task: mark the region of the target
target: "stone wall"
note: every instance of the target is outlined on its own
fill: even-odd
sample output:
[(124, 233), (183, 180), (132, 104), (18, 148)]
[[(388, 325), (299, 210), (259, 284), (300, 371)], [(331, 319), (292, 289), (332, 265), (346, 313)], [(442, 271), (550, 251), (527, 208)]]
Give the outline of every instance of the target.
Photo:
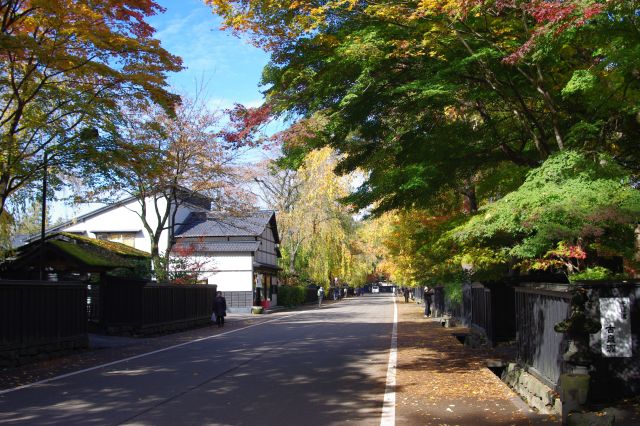
[(229, 313), (247, 313), (251, 312), (251, 308), (253, 304), (253, 293), (250, 291), (222, 291), (222, 293), (225, 298), (227, 302), (227, 309)]
[(559, 394), (546, 384), (520, 366), (515, 363), (509, 363), (503, 373), (501, 379), (523, 398), (528, 405), (536, 409), (542, 414), (562, 415), (562, 405)]

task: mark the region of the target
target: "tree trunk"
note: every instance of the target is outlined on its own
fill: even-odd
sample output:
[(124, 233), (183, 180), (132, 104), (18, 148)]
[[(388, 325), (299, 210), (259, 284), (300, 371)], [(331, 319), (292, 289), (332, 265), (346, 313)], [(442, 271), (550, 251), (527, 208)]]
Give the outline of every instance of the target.
[(297, 255), (297, 251), (298, 251), (303, 240), (304, 239), (300, 239), (296, 242), (295, 246), (293, 243), (290, 253), (290, 259), (289, 270), (291, 274), (295, 274), (295, 262)]
[(478, 207), (475, 189), (475, 185), (471, 181), (469, 178), (464, 181), (464, 185), (461, 192), (463, 196), (463, 200), (462, 209), (465, 214), (472, 214), (477, 213)]
[(9, 196), (9, 176), (4, 173), (0, 179), (0, 215), (8, 214), (5, 209), (6, 202)]
[(293, 253), (290, 255), (289, 264), (289, 270), (290, 274), (294, 274), (295, 272), (295, 253)]
[(166, 265), (161, 258), (159, 251), (159, 245), (157, 241), (152, 237), (151, 246), (151, 258), (153, 266), (154, 274), (158, 282), (165, 281), (167, 276), (166, 269)]

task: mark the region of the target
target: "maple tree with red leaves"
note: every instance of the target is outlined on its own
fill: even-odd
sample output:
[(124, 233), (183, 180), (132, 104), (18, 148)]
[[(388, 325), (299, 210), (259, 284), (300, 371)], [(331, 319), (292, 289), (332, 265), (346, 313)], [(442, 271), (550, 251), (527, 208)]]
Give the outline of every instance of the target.
[(547, 1), (535, 0), (516, 5), (500, 3), (504, 11), (509, 8), (524, 12), (533, 18), (534, 25), (531, 29), (529, 38), (514, 52), (504, 58), (504, 63), (515, 64), (533, 51), (537, 44), (546, 36), (556, 37), (567, 30), (585, 25), (591, 19), (605, 11), (605, 5), (599, 2), (569, 1)]
[(580, 271), (583, 267), (583, 261), (587, 258), (587, 254), (583, 247), (579, 245), (572, 245), (565, 242), (561, 241), (556, 248), (547, 252), (543, 258), (538, 260), (532, 264), (531, 268), (544, 270), (557, 269), (563, 270), (570, 274)]
[(194, 244), (181, 244), (172, 247), (170, 256), (168, 257), (167, 276), (168, 281), (172, 284), (197, 284), (199, 279), (200, 273), (207, 264), (207, 260), (202, 257), (195, 256), (196, 250)]
[(242, 147), (255, 147), (261, 144), (268, 139), (261, 134), (263, 129), (272, 119), (271, 108), (269, 104), (265, 103), (258, 107), (250, 108), (240, 104), (236, 103), (233, 108), (225, 111), (229, 118), (229, 124), (220, 133), (221, 138), (229, 145), (237, 148)]

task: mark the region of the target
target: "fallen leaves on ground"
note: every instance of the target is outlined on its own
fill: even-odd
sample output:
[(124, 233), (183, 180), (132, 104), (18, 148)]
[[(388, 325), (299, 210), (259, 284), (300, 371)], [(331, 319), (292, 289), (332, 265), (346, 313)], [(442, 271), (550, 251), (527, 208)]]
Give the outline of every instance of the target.
[[(487, 358), (497, 358), (490, 350), (469, 348), (462, 345), (452, 334), (464, 332), (463, 328), (443, 328), (438, 322), (422, 317), (422, 312), (416, 305), (399, 303), (398, 325), (397, 404), (397, 415), (400, 421), (409, 424), (480, 424), (529, 425), (529, 420), (526, 414), (516, 408), (511, 399), (517, 396), (486, 367)], [(416, 407), (424, 408), (420, 412), (416, 411)]]

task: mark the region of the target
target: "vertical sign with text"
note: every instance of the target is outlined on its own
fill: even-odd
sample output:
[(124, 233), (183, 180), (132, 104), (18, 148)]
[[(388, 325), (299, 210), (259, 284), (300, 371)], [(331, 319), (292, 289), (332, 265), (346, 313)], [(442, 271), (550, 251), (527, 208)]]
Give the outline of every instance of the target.
[(632, 351), (631, 323), (630, 316), (630, 298), (626, 297), (620, 297), (616, 298), (599, 298), (601, 327), (601, 348), (603, 357), (632, 357)]

